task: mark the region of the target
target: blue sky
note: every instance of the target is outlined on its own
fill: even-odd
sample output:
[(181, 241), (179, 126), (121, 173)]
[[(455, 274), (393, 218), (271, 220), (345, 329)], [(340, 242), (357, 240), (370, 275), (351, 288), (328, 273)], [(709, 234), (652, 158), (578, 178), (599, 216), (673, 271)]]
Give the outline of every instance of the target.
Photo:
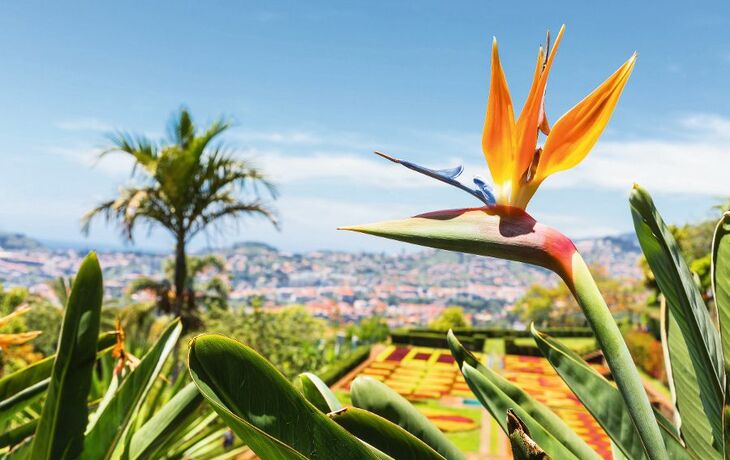
[[(667, 220), (679, 223), (706, 217), (718, 197), (730, 195), (730, 184), (725, 177), (730, 161), (730, 3), (709, 1), (694, 9), (680, 2), (533, 2), (528, 9), (523, 2), (187, 2), (74, 2), (63, 4), (24, 2), (5, 4), (0, 20), (0, 230), (17, 231), (48, 240), (82, 241), (78, 218), (98, 201), (109, 197), (129, 179), (129, 164), (119, 158), (94, 162), (95, 153), (106, 145), (105, 134), (117, 128), (161, 137), (171, 112), (185, 104), (202, 124), (224, 114), (237, 123), (225, 139), (241, 156), (252, 158), (279, 183), (282, 194), (277, 204), (284, 225), (281, 233), (253, 220), (193, 241), (195, 247), (258, 239), (292, 251), (316, 249), (395, 250), (404, 246), (335, 230), (336, 226), (406, 216), (425, 211), (479, 204), (472, 197), (373, 157), (376, 148), (435, 168), (465, 163), (468, 175), (488, 175), (479, 144), (489, 81), (489, 52), (492, 35), (498, 37), (502, 59), (516, 106), (521, 107), (529, 85), (536, 53), (547, 28), (555, 31), (565, 22), (568, 27), (548, 85), (547, 113), (553, 121), (592, 90), (637, 50), (640, 58), (613, 118), (597, 147), (579, 168), (549, 178), (529, 207), (531, 214), (575, 237), (620, 233), (632, 229), (626, 199), (631, 183), (639, 182), (651, 191)], [(117, 231), (98, 222), (87, 241), (90, 246), (119, 245)], [(139, 233), (138, 248), (168, 250), (172, 240), (157, 232), (149, 236)]]

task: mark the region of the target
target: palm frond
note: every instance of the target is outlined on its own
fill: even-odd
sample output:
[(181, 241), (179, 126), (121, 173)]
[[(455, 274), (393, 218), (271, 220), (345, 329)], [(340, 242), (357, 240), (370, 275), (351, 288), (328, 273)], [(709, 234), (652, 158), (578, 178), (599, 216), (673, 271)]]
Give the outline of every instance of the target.
[(263, 217), (273, 224), (275, 228), (279, 229), (279, 222), (274, 210), (262, 202), (258, 201), (250, 202), (234, 202), (230, 204), (226, 204), (207, 211), (201, 214), (196, 220), (191, 223), (190, 230), (190, 236), (194, 235), (204, 228), (223, 219), (235, 219), (249, 215), (255, 215)]
[(221, 257), (213, 254), (188, 258), (188, 270), (191, 277), (210, 268), (222, 273), (226, 271), (225, 262)]
[(171, 214), (159, 189), (155, 187), (128, 187), (120, 189), (120, 194), (118, 198), (104, 202), (88, 212), (82, 218), (82, 232), (88, 236), (92, 220), (102, 216), (107, 223), (115, 222), (119, 224), (122, 237), (132, 243), (133, 235), (138, 220), (145, 220), (149, 223), (157, 223), (168, 229), (173, 229), (175, 225), (175, 216)]
[(147, 291), (157, 293), (169, 286), (169, 282), (165, 280), (159, 280), (148, 277), (140, 277), (131, 281), (128, 285), (126, 289), (128, 295), (132, 295), (140, 292)]
[(119, 131), (109, 135), (108, 138), (112, 145), (100, 153), (100, 159), (111, 153), (124, 153), (132, 156), (135, 160), (132, 175), (134, 176), (138, 166), (143, 167), (148, 174), (155, 175), (156, 164), (159, 154), (159, 149), (157, 145), (145, 136), (128, 134), (124, 132)]

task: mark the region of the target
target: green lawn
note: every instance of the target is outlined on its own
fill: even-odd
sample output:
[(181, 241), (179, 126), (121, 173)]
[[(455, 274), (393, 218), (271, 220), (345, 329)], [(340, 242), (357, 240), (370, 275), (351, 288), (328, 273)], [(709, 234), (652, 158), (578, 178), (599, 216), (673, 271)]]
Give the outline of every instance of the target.
[[(565, 338), (557, 338), (557, 340), (573, 351), (579, 354), (588, 353), (597, 349), (595, 338), (589, 337), (567, 337)], [(515, 344), (519, 346), (527, 346), (536, 347), (535, 341), (531, 338), (515, 338)]]

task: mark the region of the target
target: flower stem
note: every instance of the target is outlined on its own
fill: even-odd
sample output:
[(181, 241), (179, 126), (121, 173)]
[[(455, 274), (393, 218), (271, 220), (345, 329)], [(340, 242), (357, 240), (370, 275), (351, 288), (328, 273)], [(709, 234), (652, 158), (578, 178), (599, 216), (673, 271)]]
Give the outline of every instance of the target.
[(572, 254), (571, 268), (562, 277), (581, 307), (595, 335), (621, 394), (627, 405), (631, 418), (642, 441), (645, 452), (648, 459), (667, 459), (668, 455), (655, 416), (638, 371), (616, 323), (585, 262), (578, 252)]

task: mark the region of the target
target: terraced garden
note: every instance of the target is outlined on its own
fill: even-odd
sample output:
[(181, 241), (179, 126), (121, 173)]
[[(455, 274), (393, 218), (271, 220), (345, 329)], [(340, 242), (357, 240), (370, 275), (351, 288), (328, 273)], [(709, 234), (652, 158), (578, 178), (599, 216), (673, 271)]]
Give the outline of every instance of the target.
[[(349, 402), (348, 392), (350, 383), (359, 375), (366, 375), (383, 382), (411, 401), (453, 441), (473, 458), (509, 458), (509, 443), (489, 414), (481, 407), (466, 383), (449, 351), (445, 349), (423, 347), (390, 345), (374, 352), (369, 359), (335, 385), (334, 389), (345, 403)], [(487, 354), (476, 354), (482, 361), (522, 388), (538, 400), (547, 405), (593, 448), (606, 459), (612, 458), (610, 441), (608, 437), (543, 357), (506, 355), (491, 351)]]

